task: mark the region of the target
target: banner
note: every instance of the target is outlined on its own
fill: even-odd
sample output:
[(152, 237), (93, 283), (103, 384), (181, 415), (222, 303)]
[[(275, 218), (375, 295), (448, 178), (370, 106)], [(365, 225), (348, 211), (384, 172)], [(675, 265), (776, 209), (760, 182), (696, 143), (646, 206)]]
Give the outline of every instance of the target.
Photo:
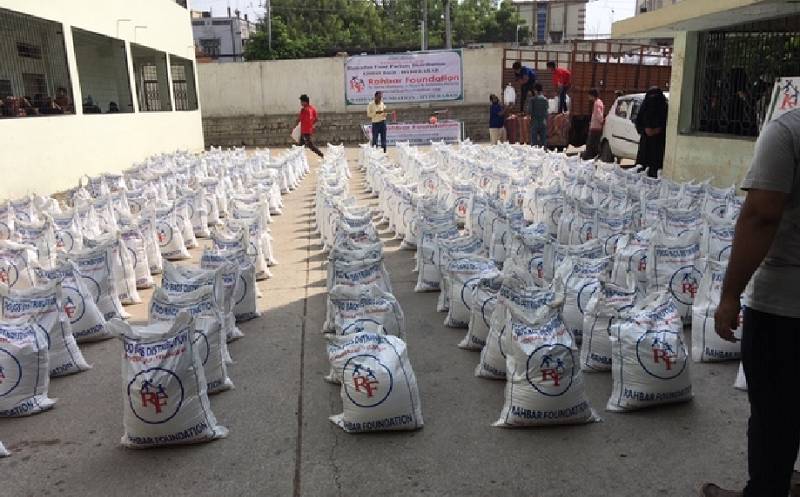
[(373, 98), (376, 91), (383, 91), (383, 100), (387, 103), (406, 103), (463, 100), (463, 72), (462, 55), (460, 50), (443, 50), (427, 52), (412, 52), (401, 54), (369, 55), (347, 57), (345, 64), (345, 100), (348, 105), (368, 104)]
[(794, 109), (800, 108), (800, 77), (781, 77), (776, 82), (773, 91), (771, 102), (766, 116), (765, 123), (769, 122)]
[[(431, 141), (443, 141), (449, 143), (454, 143), (460, 141), (462, 137), (462, 122), (454, 120), (443, 120), (436, 124), (420, 123), (405, 123), (387, 124), (387, 145), (392, 146), (399, 142), (408, 142), (412, 145), (429, 145)], [(371, 142), (372, 137), (370, 124), (364, 124), (362, 128), (365, 138)]]

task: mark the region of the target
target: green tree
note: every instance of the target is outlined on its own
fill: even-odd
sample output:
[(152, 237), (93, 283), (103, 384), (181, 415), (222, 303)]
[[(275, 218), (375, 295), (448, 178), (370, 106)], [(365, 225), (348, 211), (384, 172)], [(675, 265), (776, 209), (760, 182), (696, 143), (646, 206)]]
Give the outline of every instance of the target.
[[(421, 0), (272, 0), (272, 46), (270, 50), (266, 23), (262, 22), (244, 50), (247, 60), (299, 58), (329, 55), (339, 51), (356, 52), (386, 52), (418, 49), (420, 36)], [(453, 46), (460, 47), (476, 42), (514, 41), (520, 19), (510, 0), (464, 0), (451, 3), (451, 18), (453, 26)], [(428, 0), (428, 17), (429, 47), (433, 49), (444, 47), (443, 0)]]

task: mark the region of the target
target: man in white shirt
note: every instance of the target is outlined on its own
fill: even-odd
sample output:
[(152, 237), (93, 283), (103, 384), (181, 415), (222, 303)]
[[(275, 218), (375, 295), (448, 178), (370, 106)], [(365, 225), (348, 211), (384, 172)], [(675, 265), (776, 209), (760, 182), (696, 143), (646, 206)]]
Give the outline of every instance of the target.
[(387, 149), (386, 142), (387, 131), (386, 122), (386, 107), (382, 100), (382, 92), (376, 91), (374, 97), (374, 101), (370, 102), (367, 109), (367, 116), (371, 119), (372, 127), (372, 145), (373, 147), (377, 146), (379, 136), (381, 141), (381, 146), (385, 154)]

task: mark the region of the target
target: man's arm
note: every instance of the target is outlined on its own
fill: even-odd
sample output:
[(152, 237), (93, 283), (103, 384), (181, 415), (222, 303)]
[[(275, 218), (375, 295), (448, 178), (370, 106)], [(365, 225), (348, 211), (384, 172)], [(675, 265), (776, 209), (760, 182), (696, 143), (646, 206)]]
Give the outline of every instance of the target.
[(715, 325), (718, 336), (729, 341), (735, 341), (732, 330), (737, 329), (740, 309), (740, 298), (751, 278), (770, 250), (780, 224), (789, 194), (792, 190), (795, 172), (799, 158), (795, 156), (794, 140), (788, 128), (781, 122), (772, 122), (764, 127), (756, 144), (751, 168), (743, 182), (743, 187), (749, 190), (736, 226), (732, 250), (724, 282), (719, 306), (715, 315)]
[(738, 327), (740, 308), (740, 298), (752, 276), (764, 259), (772, 245), (782, 218), (788, 195), (782, 192), (765, 190), (749, 190), (736, 225), (732, 251), (728, 265), (719, 306), (715, 315), (716, 329), (719, 336), (728, 341), (736, 341), (732, 332)]

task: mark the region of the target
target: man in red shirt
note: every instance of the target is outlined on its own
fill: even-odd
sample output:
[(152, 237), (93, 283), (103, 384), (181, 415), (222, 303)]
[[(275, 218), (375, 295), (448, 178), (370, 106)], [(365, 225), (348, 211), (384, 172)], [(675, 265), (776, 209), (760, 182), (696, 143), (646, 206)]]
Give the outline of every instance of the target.
[(559, 99), (558, 106), (558, 113), (566, 112), (567, 110), (566, 97), (570, 87), (571, 81), (571, 72), (567, 69), (557, 67), (556, 61), (549, 61), (547, 64), (548, 69), (552, 74), (553, 87), (557, 90)]
[(321, 158), (324, 157), (323, 153), (316, 147), (312, 141), (312, 137), (317, 123), (317, 112), (314, 106), (310, 105), (310, 100), (308, 96), (304, 94), (300, 96), (301, 108), (297, 123), (299, 123), (301, 128), (301, 138), (300, 143), (304, 145)]

